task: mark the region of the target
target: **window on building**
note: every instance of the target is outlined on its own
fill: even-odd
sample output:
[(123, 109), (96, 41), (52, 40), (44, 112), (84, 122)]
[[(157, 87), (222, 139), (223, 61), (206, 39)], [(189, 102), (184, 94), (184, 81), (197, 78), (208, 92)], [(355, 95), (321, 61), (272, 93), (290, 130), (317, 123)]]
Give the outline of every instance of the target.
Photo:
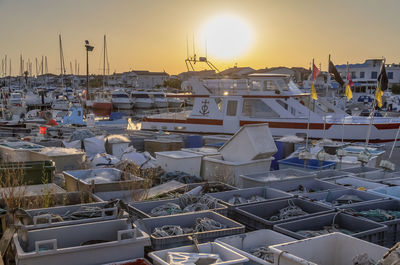
[(237, 101), (235, 101), (229, 100), (227, 103), (227, 113), (226, 111), (227, 116), (236, 116), (237, 110)]
[(360, 78), (365, 78), (365, 72), (361, 71), (363, 72), (360, 72)]
[(371, 72), (371, 79), (377, 79), (377, 73), (378, 72), (375, 71)]
[(388, 72), (388, 73), (387, 76), (388, 74), (388, 79), (393, 79), (393, 72)]
[(352, 71), (351, 74), (351, 78), (354, 79), (356, 78), (356, 72)]

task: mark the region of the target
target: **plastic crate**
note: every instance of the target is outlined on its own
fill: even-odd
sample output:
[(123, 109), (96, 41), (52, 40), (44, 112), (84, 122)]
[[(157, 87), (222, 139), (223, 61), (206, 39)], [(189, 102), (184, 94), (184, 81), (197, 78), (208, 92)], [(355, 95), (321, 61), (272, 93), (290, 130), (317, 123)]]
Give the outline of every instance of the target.
[[(400, 211), (400, 201), (394, 200), (384, 200), (380, 201), (372, 202), (361, 205), (355, 206), (348, 205), (350, 206), (343, 208), (348, 213), (357, 216), (359, 216), (357, 213), (363, 211), (374, 210), (378, 209), (385, 210)], [(400, 241), (400, 218), (381, 222), (380, 223), (388, 226), (388, 230), (385, 233), (385, 246), (390, 248), (396, 243)], [(375, 218), (375, 220), (360, 216), (362, 218), (378, 222)]]
[[(28, 210), (27, 212), (32, 218), (33, 224), (29, 224), (24, 226), (27, 230), (31, 230), (62, 226), (78, 224), (92, 222), (116, 219), (118, 218), (118, 207), (111, 207), (105, 208), (104, 206), (108, 204), (108, 202), (98, 202), (96, 203), (92, 203), (75, 205), (71, 206), (63, 206), (47, 208)], [(83, 207), (96, 207), (101, 208), (100, 216), (96, 217), (62, 221), (56, 222), (52, 221), (52, 217), (55, 215), (64, 216), (72, 213), (77, 211)]]
[(11, 175), (18, 175), (22, 174), (22, 181), (24, 185), (31, 185), (42, 184), (45, 182), (49, 183), (53, 181), (54, 176), (55, 168), (54, 162), (47, 160), (43, 161), (39, 161), (17, 162), (4, 162), (0, 164), (0, 176), (4, 183), (5, 177), (11, 173)]
[(334, 184), (320, 180), (312, 178), (306, 179), (293, 179), (282, 181), (272, 183), (267, 186), (283, 191), (293, 194), (299, 194), (308, 193), (321, 192), (331, 190), (343, 189), (344, 187)]
[(387, 185), (382, 184), (362, 179), (355, 177), (350, 177), (346, 176), (346, 177), (337, 178), (329, 180), (328, 181), (335, 184), (344, 186), (349, 188), (358, 189), (365, 189), (367, 190), (377, 188), (387, 187)]
[[(320, 214), (332, 212), (333, 208), (320, 204), (315, 203), (305, 200), (298, 198), (292, 198), (283, 200), (268, 202), (263, 202), (245, 206), (237, 207), (234, 209), (235, 213), (235, 220), (247, 225), (246, 226), (249, 230), (264, 229), (272, 229), (273, 226), (277, 224), (287, 222), (293, 220), (301, 219), (306, 217)], [(293, 203), (303, 209), (307, 214), (300, 216), (293, 217), (283, 220), (273, 221), (267, 220), (272, 216), (278, 213), (280, 209), (287, 207)]]
[(247, 188), (265, 186), (271, 182), (280, 181), (288, 179), (314, 177), (315, 175), (314, 173), (296, 169), (286, 168), (288, 169), (283, 169), (279, 170), (255, 174), (246, 174), (240, 176), (243, 188)]
[(242, 225), (217, 213), (210, 211), (205, 211), (207, 212), (192, 213), (170, 216), (146, 218), (138, 220), (135, 223), (139, 228), (150, 234), (153, 250), (158, 250), (187, 245), (193, 242), (187, 237), (194, 234), (186, 234), (174, 236), (162, 237), (153, 237), (152, 233), (156, 227), (161, 227), (165, 225), (178, 225), (182, 227), (193, 227), (197, 218), (202, 218), (207, 217), (223, 224), (227, 226), (227, 228), (203, 232), (196, 233), (196, 237), (200, 243), (212, 241), (216, 238), (231, 235), (242, 233), (245, 231), (245, 227)]
[[(143, 179), (138, 177), (133, 176), (129, 174), (113, 168), (102, 168), (100, 169), (79, 170), (65, 171), (63, 172), (65, 180), (65, 186), (68, 191), (80, 191), (103, 192), (114, 191), (131, 189), (135, 188), (139, 188), (143, 183)], [(94, 184), (86, 180), (89, 178), (94, 176), (100, 176), (105, 178), (107, 177), (109, 181), (102, 183), (94, 183)]]
[(153, 265), (149, 261), (143, 258), (136, 258), (138, 259), (133, 259), (121, 261), (108, 263), (102, 265)]
[(360, 202), (355, 202), (350, 204), (353, 205), (357, 205), (372, 201), (376, 201), (385, 199), (385, 197), (381, 195), (368, 192), (351, 189), (344, 189), (342, 190), (337, 190), (329, 191), (325, 192), (315, 193), (302, 194), (303, 197), (308, 199), (312, 201), (316, 201), (319, 203), (324, 204), (331, 207), (341, 208), (347, 204), (338, 205), (334, 205), (333, 201), (337, 200), (339, 198), (344, 195), (354, 195), (358, 197), (362, 200), (364, 201)]
[(324, 170), (318, 171), (316, 173), (316, 178), (324, 180), (341, 177), (346, 176), (352, 176), (353, 174), (340, 170), (326, 169), (328, 170)]
[[(104, 263), (143, 257), (144, 255), (144, 247), (150, 245), (149, 235), (127, 223), (127, 219), (120, 219), (118, 220), (113, 220), (51, 228), (52, 229), (40, 229), (27, 232), (27, 247), (23, 248), (17, 234), (14, 235), (13, 240), (16, 250), (16, 259), (18, 265), (40, 265), (47, 264), (68, 265), (72, 264), (77, 265), (100, 264)], [(87, 244), (82, 243), (87, 242)]]
[[(183, 203), (182, 205), (181, 199), (177, 198), (176, 199), (160, 200), (154, 201), (132, 202), (128, 205), (130, 212), (138, 218), (148, 218), (152, 217), (151, 212), (151, 210), (158, 206), (160, 206), (167, 203), (174, 203), (180, 205), (182, 209)], [(211, 210), (219, 213), (226, 216), (228, 214), (228, 210), (227, 206), (217, 203), (216, 208), (214, 209), (209, 209)]]
[(343, 265), (354, 264), (352, 259), (356, 256), (367, 253), (369, 258), (371, 258), (375, 261), (379, 261), (388, 250), (389, 249), (340, 233), (334, 233), (326, 235), (279, 245), (273, 246), (270, 249), (274, 254), (275, 259), (279, 259), (281, 265), (318, 265)]
[(263, 199), (264, 202), (290, 198), (294, 196), (288, 193), (271, 188), (263, 187), (256, 187), (254, 188), (250, 188), (230, 191), (214, 193), (208, 194), (208, 196), (212, 197), (218, 200), (223, 204), (228, 206), (230, 208), (252, 204), (257, 202), (246, 202), (237, 204), (233, 204), (229, 202), (230, 199), (236, 196), (240, 197), (247, 200), (253, 196), (257, 196)]
[(307, 171), (313, 171), (330, 169), (334, 169), (336, 165), (336, 162), (326, 161), (320, 161), (316, 159), (311, 159), (306, 161), (301, 159), (297, 157), (291, 157), (293, 158), (289, 158), (278, 161), (280, 170), (281, 169), (288, 168), (294, 168), (301, 169)]
[(250, 251), (262, 247), (268, 247), (274, 245), (295, 241), (297, 240), (272, 230), (263, 229), (255, 231), (242, 234), (215, 239), (215, 242), (219, 243), (248, 258), (251, 264), (267, 265), (274, 264), (273, 260), (269, 261), (259, 258), (251, 254)]
[(370, 176), (372, 178), (374, 174), (380, 174), (377, 172), (382, 172), (382, 169), (372, 167), (368, 167), (364, 166), (365, 167), (359, 166), (361, 167), (357, 167), (347, 168), (343, 169), (342, 171), (350, 173), (363, 178), (366, 178), (366, 176)]
[(276, 225), (273, 229), (276, 231), (297, 239), (304, 239), (308, 238), (298, 232), (300, 231), (306, 230), (315, 231), (324, 229), (324, 227), (336, 224), (341, 228), (350, 231), (351, 236), (377, 244), (382, 245), (384, 244), (385, 232), (388, 228), (386, 225), (374, 222), (363, 218), (355, 217), (354, 216), (339, 212), (327, 214), (294, 221)]
[(400, 186), (393, 186), (391, 187), (387, 187), (372, 189), (367, 192), (371, 192), (369, 193), (374, 194), (386, 197), (387, 198), (391, 198), (396, 200), (400, 200)]
[[(211, 263), (214, 265), (234, 265), (232, 264), (239, 265), (248, 262), (248, 258), (230, 249), (223, 245), (213, 242), (201, 244), (197, 245), (201, 253), (214, 254), (218, 254), (222, 262)], [(157, 251), (149, 253), (149, 257), (153, 260), (154, 265), (170, 265), (167, 260), (168, 254), (172, 252), (176, 252), (197, 253), (198, 251), (195, 245), (189, 245), (191, 246), (186, 246), (169, 249)]]

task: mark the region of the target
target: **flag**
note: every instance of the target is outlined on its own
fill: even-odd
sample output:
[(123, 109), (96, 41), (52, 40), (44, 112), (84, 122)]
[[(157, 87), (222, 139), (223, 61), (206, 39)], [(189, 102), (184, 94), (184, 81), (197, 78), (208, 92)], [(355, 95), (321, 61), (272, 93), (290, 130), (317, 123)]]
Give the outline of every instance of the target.
[(352, 95), (351, 86), (355, 85), (354, 84), (351, 78), (350, 72), (347, 73), (347, 78), (346, 93), (347, 101), (349, 101), (353, 97)]
[(318, 75), (320, 71), (315, 65), (313, 62), (313, 68), (312, 77), (315, 82), (316, 78)]
[(317, 100), (318, 100), (318, 98), (314, 84), (314, 82), (312, 82), (312, 94), (311, 95), (312, 99)]
[(377, 102), (378, 107), (382, 107), (383, 105), (382, 97), (383, 93), (383, 90), (386, 90), (388, 86), (388, 80), (385, 67), (384, 60), (381, 65), (380, 73), (378, 77), (378, 84), (375, 95), (375, 99)]
[(332, 61), (329, 61), (329, 65), (328, 70), (329, 73), (333, 74), (335, 80), (342, 88), (345, 83), (340, 75)]

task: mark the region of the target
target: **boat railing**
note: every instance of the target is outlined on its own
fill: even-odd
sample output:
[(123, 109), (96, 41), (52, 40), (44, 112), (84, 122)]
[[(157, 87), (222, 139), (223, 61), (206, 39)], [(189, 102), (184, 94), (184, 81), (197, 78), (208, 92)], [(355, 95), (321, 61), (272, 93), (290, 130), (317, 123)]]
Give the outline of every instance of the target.
[(179, 115), (183, 115), (181, 114), (186, 111), (189, 111), (193, 108), (188, 106), (187, 107), (171, 108), (161, 108), (143, 111), (143, 117), (154, 116), (167, 116), (171, 117), (171, 116), (175, 117)]

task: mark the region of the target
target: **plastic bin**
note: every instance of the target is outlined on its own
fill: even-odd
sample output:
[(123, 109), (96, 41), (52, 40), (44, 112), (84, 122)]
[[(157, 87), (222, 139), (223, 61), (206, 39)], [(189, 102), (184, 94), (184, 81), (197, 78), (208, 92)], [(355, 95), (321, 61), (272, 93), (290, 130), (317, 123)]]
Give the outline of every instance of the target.
[(343, 178), (339, 178), (328, 180), (329, 182), (346, 187), (356, 189), (361, 189), (361, 190), (365, 189), (367, 190), (377, 188), (387, 187), (387, 185), (382, 184), (374, 182), (372, 182), (354, 177), (341, 177)]
[[(383, 210), (396, 211), (400, 211), (400, 201), (394, 200), (381, 200), (383, 201), (372, 202), (361, 205), (344, 207), (347, 213), (357, 216), (360, 216), (356, 213), (363, 211), (374, 210), (380, 209)], [(400, 218), (381, 222), (380, 223), (388, 226), (388, 230), (385, 233), (385, 246), (390, 248), (396, 243), (400, 241)], [(378, 220), (365, 217), (361, 217), (377, 222)]]
[(387, 187), (372, 189), (367, 192), (371, 192), (369, 193), (374, 194), (386, 197), (387, 198), (391, 198), (396, 200), (400, 200), (400, 186), (393, 186), (391, 187)]
[(178, 151), (171, 151), (167, 152), (156, 152), (156, 159), (157, 164), (167, 172), (179, 171), (187, 173), (196, 176), (200, 176), (201, 165), (203, 156), (201, 155), (190, 152)]
[(324, 180), (341, 177), (346, 176), (352, 176), (352, 174), (344, 171), (339, 170), (327, 169), (328, 170), (323, 170), (316, 172), (315, 171), (316, 177), (316, 178)]
[(374, 178), (374, 174), (382, 171), (382, 169), (372, 167), (368, 167), (364, 166), (365, 167), (355, 167), (343, 169), (342, 171), (346, 172), (351, 173), (362, 178), (366, 178), (367, 174), (365, 173), (369, 173), (370, 178)]
[(288, 193), (271, 188), (263, 187), (256, 187), (254, 188), (250, 188), (230, 191), (220, 192), (208, 194), (208, 196), (212, 197), (219, 200), (222, 204), (226, 205), (230, 208), (252, 204), (260, 201), (250, 201), (234, 204), (228, 201), (235, 197), (240, 197), (246, 200), (250, 200), (252, 196), (258, 196), (260, 200), (263, 197), (262, 201), (271, 201), (290, 198), (294, 195)]
[(300, 178), (315, 177), (314, 173), (296, 169), (286, 168), (288, 169), (283, 169), (274, 171), (252, 174), (247, 173), (240, 175), (242, 187), (247, 188), (265, 186), (272, 182), (284, 180), (289, 179)]
[(216, 239), (215, 242), (225, 246), (230, 249), (248, 258), (250, 263), (252, 264), (267, 265), (274, 264), (274, 260), (273, 258), (269, 261), (262, 259), (251, 254), (252, 250), (262, 247), (268, 247), (274, 245), (295, 241), (297, 240), (272, 230), (263, 229), (255, 231), (237, 235), (220, 238)]
[(325, 235), (312, 238), (274, 246), (270, 248), (274, 255), (275, 259), (280, 259), (280, 265), (318, 265), (344, 265), (353, 264), (353, 258), (362, 254), (367, 253), (369, 258), (373, 259), (374, 261), (378, 262), (389, 249), (340, 233), (333, 233), (331, 234)]
[(273, 160), (273, 157), (263, 159), (253, 160), (242, 162), (235, 162), (231, 161), (223, 160), (222, 156), (218, 155), (219, 156), (208, 156), (203, 158), (201, 173), (202, 171), (202, 178), (209, 181), (220, 181), (240, 187), (242, 187), (240, 175), (247, 174), (251, 174), (267, 172), (270, 170), (271, 161)]
[(269, 158), (278, 151), (273, 138), (270, 130), (267, 123), (262, 124), (244, 125), (218, 150), (221, 154), (224, 159), (228, 161), (237, 162), (243, 162), (253, 160), (257, 160), (262, 159)]
[[(98, 169), (81, 170), (67, 171), (63, 172), (65, 179), (65, 186), (68, 191), (81, 191), (102, 192), (123, 190), (139, 188), (143, 184), (143, 179), (133, 176), (132, 175), (113, 168), (102, 168)], [(98, 181), (93, 183), (89, 178), (93, 179), (94, 177), (102, 178)]]
[(47, 264), (68, 265), (72, 264), (77, 265), (91, 265), (141, 257), (144, 257), (144, 247), (150, 245), (149, 235), (127, 223), (127, 219), (121, 219), (82, 224), (27, 231), (27, 247), (23, 249), (23, 244), (19, 241), (17, 233), (13, 238), (16, 249), (16, 255), (17, 265), (40, 265)]
[(201, 135), (188, 135), (184, 137), (184, 144), (185, 148), (199, 148), (203, 146), (203, 139)]
[[(220, 265), (229, 265), (233, 264), (238, 265), (248, 262), (248, 258), (230, 249), (223, 245), (213, 242), (201, 244), (197, 245), (201, 253), (214, 254), (218, 254), (222, 262), (216, 262), (211, 264)], [(186, 246), (157, 251), (149, 253), (149, 257), (153, 260), (153, 264), (158, 265), (169, 265), (168, 260), (168, 254), (171, 252), (178, 252), (195, 253), (199, 253), (195, 245), (189, 245), (191, 246)]]
[[(110, 207), (104, 208), (109, 202), (95, 202), (97, 203), (79, 204), (80, 205), (54, 207), (29, 210), (27, 212), (32, 218), (33, 224), (29, 224), (24, 226), (27, 230), (41, 229), (46, 228), (55, 227), (85, 223), (116, 219), (118, 218), (118, 207)], [(62, 217), (82, 209), (82, 207), (97, 207), (101, 209), (98, 213), (100, 216), (89, 217), (80, 219), (54, 222), (51, 218), (55, 216), (53, 215), (58, 215)]]
[(293, 158), (289, 158), (278, 161), (280, 170), (281, 169), (290, 168), (301, 169), (307, 171), (313, 171), (330, 169), (334, 169), (336, 165), (336, 162), (326, 161), (320, 161), (316, 159), (311, 159), (306, 161), (298, 158), (299, 157), (291, 157)]
[[(85, 161), (86, 156), (86, 152), (76, 150), (76, 152), (75, 153), (67, 154), (60, 152), (60, 154), (49, 154), (43, 153), (48, 149), (46, 148), (45, 148), (40, 151), (32, 151), (30, 155), (32, 161), (52, 160), (55, 164), (57, 174), (67, 170), (76, 170), (81, 169)], [(58, 148), (62, 151), (63, 148)]]
[(14, 142), (6, 141), (8, 142), (4, 142), (0, 143), (0, 151), (1, 161), (4, 162), (24, 162), (29, 161), (31, 160), (30, 155), (31, 153), (28, 151), (38, 151), (44, 148), (44, 146), (39, 145), (24, 141), (18, 141)]
[(153, 237), (152, 233), (156, 227), (161, 227), (165, 225), (178, 225), (182, 227), (193, 227), (197, 218), (202, 218), (207, 217), (223, 224), (227, 226), (227, 228), (203, 232), (196, 233), (197, 240), (201, 243), (212, 241), (217, 238), (235, 234), (244, 233), (245, 227), (242, 225), (217, 213), (210, 211), (205, 211), (207, 212), (192, 213), (170, 216), (146, 218), (138, 220), (135, 223), (139, 228), (150, 234), (153, 250), (158, 250), (187, 245), (192, 243), (188, 236), (194, 234), (186, 234), (174, 236), (162, 237)]
[(320, 180), (312, 178), (306, 179), (292, 179), (271, 183), (267, 185), (273, 188), (287, 192), (293, 194), (316, 193), (331, 190), (343, 189), (345, 187)]
[(385, 232), (388, 228), (386, 225), (378, 223), (362, 218), (352, 216), (344, 213), (337, 212), (294, 221), (276, 225), (273, 229), (276, 231), (297, 239), (304, 239), (308, 237), (298, 232), (303, 230), (314, 231), (322, 230), (326, 227), (335, 224), (339, 226), (339, 228), (347, 230), (351, 236), (377, 244), (382, 245), (384, 244)]
[[(298, 198), (292, 198), (283, 200), (268, 202), (264, 202), (243, 206), (237, 207), (234, 209), (235, 213), (235, 220), (247, 225), (246, 226), (249, 230), (264, 229), (272, 229), (273, 226), (277, 224), (287, 222), (293, 220), (302, 219), (307, 217), (326, 213), (333, 212), (333, 208), (320, 204), (315, 203)], [(269, 218), (278, 213), (280, 209), (287, 207), (293, 204), (300, 207), (304, 211), (308, 214), (303, 215), (275, 221), (268, 220)]]
[[(341, 208), (346, 205), (356, 205), (363, 204), (367, 202), (374, 201), (383, 200), (384, 196), (377, 194), (373, 194), (368, 192), (351, 189), (344, 189), (342, 190), (336, 190), (318, 193), (312, 193), (302, 194), (302, 196), (312, 201), (317, 201), (319, 203), (327, 205), (331, 207)], [(344, 195), (356, 196), (364, 201), (361, 202), (354, 202), (347, 204), (338, 205), (334, 205), (333, 201), (337, 200), (339, 198)]]
[[(148, 218), (152, 217), (151, 212), (151, 210), (158, 206), (160, 206), (167, 203), (174, 203), (180, 205), (182, 209), (183, 208), (183, 204), (180, 198), (179, 198), (174, 199), (160, 200), (155, 201), (133, 202), (129, 203), (129, 207), (131, 211), (132, 214), (139, 218)], [(209, 209), (211, 210), (219, 213), (226, 216), (228, 214), (228, 210), (226, 206), (219, 203), (218, 202), (215, 209)]]
[(54, 177), (55, 166), (52, 161), (37, 161), (33, 162), (6, 162), (0, 164), (0, 175), (4, 182), (6, 176), (9, 175), (13, 176), (18, 176), (22, 175), (22, 184), (28, 185), (43, 184), (43, 182), (52, 182)]

